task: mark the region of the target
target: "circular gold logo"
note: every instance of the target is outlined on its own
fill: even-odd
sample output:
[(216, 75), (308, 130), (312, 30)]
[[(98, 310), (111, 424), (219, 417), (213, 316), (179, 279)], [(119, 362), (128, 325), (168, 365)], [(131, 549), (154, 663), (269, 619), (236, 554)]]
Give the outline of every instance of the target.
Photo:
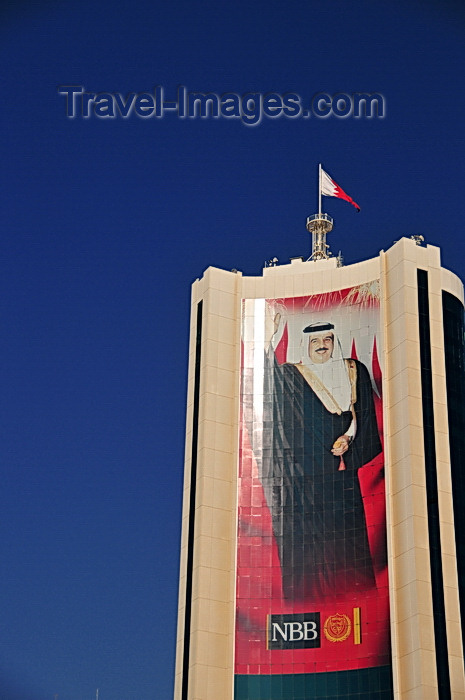
[(325, 636), (329, 641), (334, 642), (343, 641), (347, 639), (351, 631), (351, 622), (349, 617), (344, 614), (336, 614), (327, 618), (324, 624), (324, 632)]

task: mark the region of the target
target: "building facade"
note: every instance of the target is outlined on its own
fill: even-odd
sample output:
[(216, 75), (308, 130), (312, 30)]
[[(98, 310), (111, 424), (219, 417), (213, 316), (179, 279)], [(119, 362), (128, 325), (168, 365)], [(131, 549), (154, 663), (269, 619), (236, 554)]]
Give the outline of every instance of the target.
[(175, 700), (336, 700), (432, 700), (465, 699), (461, 609), (465, 611), (465, 433), (465, 362), (462, 282), (440, 264), (440, 249), (404, 238), (374, 259), (338, 268), (336, 259), (305, 262), (299, 258), (278, 267), (266, 267), (261, 278), (210, 268), (193, 284), (175, 692)]

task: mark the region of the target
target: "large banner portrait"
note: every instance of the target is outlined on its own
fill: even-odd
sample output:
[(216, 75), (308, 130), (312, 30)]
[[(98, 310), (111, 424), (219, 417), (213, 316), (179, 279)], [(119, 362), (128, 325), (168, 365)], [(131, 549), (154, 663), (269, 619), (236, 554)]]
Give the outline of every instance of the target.
[[(282, 674), (316, 674), (390, 666), (390, 647), (384, 475), (381, 354), (379, 324), (379, 282), (375, 281), (353, 288), (299, 298), (243, 300), (242, 325), (241, 437), (239, 462), (235, 664), (236, 677)], [(242, 698), (236, 681), (236, 700)]]

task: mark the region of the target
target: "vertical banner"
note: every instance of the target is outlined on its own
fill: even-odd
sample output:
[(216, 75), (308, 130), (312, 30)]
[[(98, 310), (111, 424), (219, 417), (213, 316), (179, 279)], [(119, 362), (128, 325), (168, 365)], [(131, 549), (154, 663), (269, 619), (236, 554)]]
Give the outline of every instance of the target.
[[(296, 298), (243, 300), (242, 337), (241, 431), (238, 490), (238, 536), (235, 643), (235, 699), (329, 697), (328, 684), (317, 683), (334, 672), (350, 671), (366, 673), (390, 666), (389, 611), (384, 476), (381, 355), (378, 280), (360, 286), (329, 293)], [(390, 697), (390, 680), (383, 688), (373, 688), (373, 698)], [(250, 690), (254, 678), (256, 695)]]

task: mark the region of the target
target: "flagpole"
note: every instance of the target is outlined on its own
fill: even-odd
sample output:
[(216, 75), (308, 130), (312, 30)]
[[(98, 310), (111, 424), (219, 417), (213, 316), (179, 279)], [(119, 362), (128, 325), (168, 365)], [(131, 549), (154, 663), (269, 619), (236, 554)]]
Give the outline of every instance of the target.
[(312, 253), (309, 259), (315, 261), (322, 260), (326, 260), (332, 255), (328, 251), (328, 246), (326, 243), (326, 234), (332, 230), (333, 226), (333, 219), (328, 215), (322, 213), (322, 170), (321, 163), (319, 163), (318, 182), (318, 204), (319, 210), (317, 214), (307, 217), (307, 229), (312, 235)]

